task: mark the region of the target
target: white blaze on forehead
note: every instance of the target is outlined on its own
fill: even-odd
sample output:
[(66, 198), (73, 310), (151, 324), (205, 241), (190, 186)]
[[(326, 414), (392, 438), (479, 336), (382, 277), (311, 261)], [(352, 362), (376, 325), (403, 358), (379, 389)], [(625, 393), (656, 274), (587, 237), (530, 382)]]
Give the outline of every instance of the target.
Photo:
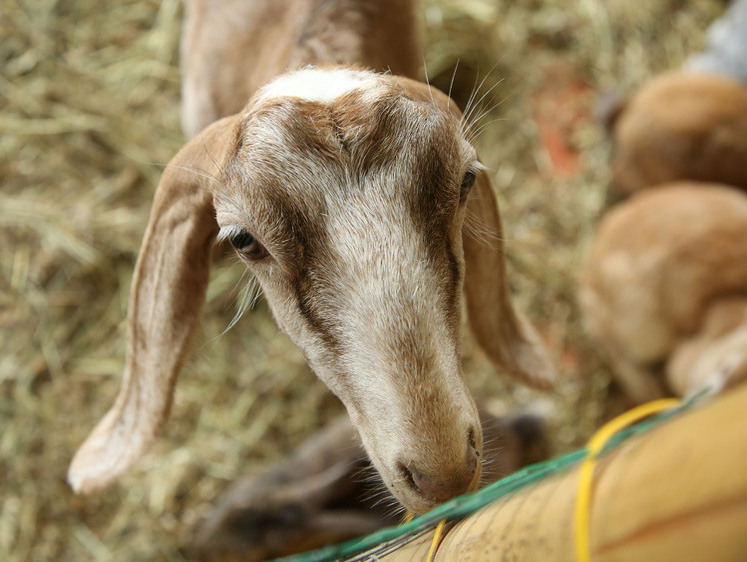
[(380, 84), (378, 77), (375, 73), (348, 69), (325, 69), (309, 68), (286, 74), (281, 76), (261, 89), (258, 95), (258, 100), (262, 100), (280, 97), (292, 97), (327, 104), (352, 91), (360, 89), (372, 90)]
[[(338, 317), (344, 330), (339, 334), (346, 351), (343, 363), (354, 380), (365, 381), (365, 386), (381, 398), (380, 403), (387, 403), (390, 410), (381, 415), (399, 417), (408, 415), (409, 405), (398, 399), (400, 384), (391, 378), (398, 373), (401, 336), (408, 335), (423, 337), (413, 342), (420, 353), (430, 358), (434, 370), (447, 376), (460, 372), (452, 339), (441, 310), (440, 279), (427, 267), (426, 250), (412, 220), (405, 218), (408, 211), (404, 197), (397, 199), (396, 193), (367, 193), (364, 204), (353, 199), (346, 201), (346, 208), (336, 208), (332, 201), (326, 223), (332, 253), (340, 256), (336, 281), (339, 285), (337, 296), (339, 300)], [(427, 331), (417, 332), (418, 326), (429, 326)]]

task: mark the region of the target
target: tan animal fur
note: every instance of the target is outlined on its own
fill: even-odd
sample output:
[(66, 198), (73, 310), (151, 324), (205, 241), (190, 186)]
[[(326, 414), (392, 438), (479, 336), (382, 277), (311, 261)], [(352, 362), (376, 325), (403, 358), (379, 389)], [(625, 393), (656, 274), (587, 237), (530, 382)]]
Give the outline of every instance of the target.
[[(311, 63), (354, 62), (363, 67), (388, 67), (409, 73), (416, 56), (411, 3), (398, 0), (376, 2), (315, 0), (257, 3), (246, 9), (204, 11), (208, 3), (189, 4), (184, 52), (188, 101), (185, 122), (189, 131), (252, 97), (242, 110), (207, 127), (175, 156), (161, 178), (133, 280), (129, 314), (129, 344), (122, 386), (115, 403), (74, 457), (68, 477), (75, 491), (90, 492), (106, 486), (132, 465), (151, 443), (167, 417), (176, 379), (198, 320), (208, 281), (212, 247), (217, 239), (229, 239), (258, 280), (280, 327), (303, 351), (314, 371), (343, 401), (371, 459), (395, 498), (417, 513), (475, 486), (479, 478), (482, 440), (477, 411), (461, 373), (460, 356), (462, 287), (466, 295), (470, 323), (484, 349), (502, 371), (541, 388), (551, 385), (555, 373), (532, 327), (511, 306), (505, 274), (501, 224), (491, 184), (468, 138), (458, 109), (444, 94), (412, 79), (336, 66), (282, 73)], [(349, 61), (348, 46), (358, 40), (371, 46), (351, 51), (358, 60)], [(332, 6), (340, 7), (333, 19), (318, 19)], [(462, 228), (468, 213), (479, 228)], [(391, 13), (406, 20), (394, 26)], [(237, 85), (236, 76), (251, 74)], [(213, 75), (220, 64), (230, 67)]]
[(627, 101), (607, 105), (604, 118), (613, 135), (612, 173), (615, 187), (627, 194), (662, 183), (680, 180), (692, 180), (721, 183), (747, 189), (747, 86), (725, 77), (695, 72), (678, 72), (660, 75), (647, 83)]
[(203, 128), (218, 119), (239, 112), (255, 91), (284, 71), (298, 69), (308, 65), (362, 65), (373, 70), (418, 79), (421, 63), (414, 1), (410, 0), (391, 0), (371, 2), (364, 0), (339, 0), (333, 1), (311, 0), (188, 0), (181, 47), (182, 85), (182, 126), (189, 139), (196, 136)]
[(747, 216), (747, 195), (731, 187), (693, 182), (676, 182), (641, 192), (611, 210), (599, 224), (580, 290), (581, 304), (588, 329), (608, 355), (618, 381), (633, 402), (644, 402), (672, 392), (683, 395), (706, 383), (716, 386), (740, 379), (747, 363)]

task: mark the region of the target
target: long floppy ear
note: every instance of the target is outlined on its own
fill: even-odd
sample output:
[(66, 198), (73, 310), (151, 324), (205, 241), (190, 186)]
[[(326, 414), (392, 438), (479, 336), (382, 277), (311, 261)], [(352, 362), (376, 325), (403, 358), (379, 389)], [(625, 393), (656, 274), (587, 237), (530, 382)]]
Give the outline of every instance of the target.
[(534, 387), (545, 389), (552, 387), (557, 376), (556, 371), (546, 352), (545, 348), (530, 322), (514, 308), (510, 298), (505, 267), (502, 226), (496, 199), (487, 172), (483, 171), (478, 174), (473, 192), (467, 202), (467, 216), (463, 233), (465, 264), (465, 281), (464, 285), (469, 322), (477, 341), (493, 362), (506, 373)]
[[(467, 203), (467, 218), (463, 232), (463, 239), (465, 262), (465, 282), (464, 287), (470, 324), (478, 342), (497, 367), (508, 374), (534, 387), (545, 389), (551, 388), (558, 375), (539, 337), (530, 322), (514, 308), (510, 298), (504, 258), (503, 233), (497, 202), (489, 178), (484, 170), (477, 175), (475, 187)], [(434, 103), (441, 109), (452, 113), (457, 119), (462, 120), (462, 115), (455, 102), (434, 87), (406, 78), (394, 77), (411, 98)]]
[(114, 405), (95, 428), (77, 452), (68, 471), (68, 479), (75, 492), (88, 493), (109, 485), (141, 456), (154, 439), (168, 416), (175, 382), (200, 316), (208, 282), (212, 246), (218, 231), (213, 205), (212, 186), (235, 145), (238, 117), (234, 116), (216, 122), (187, 144), (171, 161), (163, 174), (156, 193), (150, 219), (135, 270), (131, 289), (128, 321), (129, 337), (125, 369), (120, 390)]

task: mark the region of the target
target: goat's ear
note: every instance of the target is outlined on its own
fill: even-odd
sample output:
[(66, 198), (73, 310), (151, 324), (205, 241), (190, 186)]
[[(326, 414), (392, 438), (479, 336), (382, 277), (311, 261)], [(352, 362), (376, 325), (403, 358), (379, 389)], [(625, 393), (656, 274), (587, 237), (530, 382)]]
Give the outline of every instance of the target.
[(168, 415), (177, 376), (198, 322), (208, 283), (212, 247), (218, 231), (213, 204), (213, 184), (235, 146), (238, 118), (230, 117), (213, 124), (185, 146), (170, 162), (160, 181), (134, 274), (130, 297), (128, 321), (129, 337), (126, 362), (121, 388), (114, 404), (77, 452), (69, 468), (68, 479), (75, 492), (88, 493), (109, 485), (141, 456), (155, 437)]
[(486, 172), (482, 171), (478, 175), (474, 189), (468, 200), (463, 238), (465, 262), (465, 292), (469, 321), (478, 342), (495, 364), (506, 373), (534, 387), (546, 389), (552, 387), (557, 375), (542, 343), (531, 323), (514, 308), (510, 299), (505, 267), (502, 226), (496, 199)]

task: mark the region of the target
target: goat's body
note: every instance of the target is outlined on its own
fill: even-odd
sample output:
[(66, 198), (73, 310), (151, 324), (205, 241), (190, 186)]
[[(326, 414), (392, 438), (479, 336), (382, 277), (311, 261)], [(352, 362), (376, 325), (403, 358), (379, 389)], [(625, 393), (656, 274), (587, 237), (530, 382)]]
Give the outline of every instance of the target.
[(647, 83), (617, 110), (618, 114), (612, 120), (614, 145), (612, 163), (613, 180), (616, 187), (628, 194), (667, 182), (686, 180), (721, 183), (747, 189), (747, 86), (726, 77), (693, 72), (663, 74)]
[[(412, 1), (304, 0), (213, 3), (191, 1), (182, 52), (185, 75), (185, 130), (191, 135), (219, 116), (239, 112), (211, 124), (178, 153), (162, 176), (133, 281), (129, 318), (130, 342), (124, 379), (118, 400), (76, 455), (69, 472), (75, 490), (88, 491), (107, 485), (139, 457), (155, 436), (168, 413), (173, 387), (196, 325), (207, 286), (211, 247), (216, 238), (228, 239), (258, 279), (280, 328), (301, 348), (314, 371), (343, 401), (370, 457), (389, 489), (408, 508), (419, 513), (478, 484), (482, 438), (478, 414), (460, 370), (461, 298), (464, 287), (472, 325), (482, 346), (501, 369), (540, 387), (548, 387), (555, 374), (532, 327), (511, 305), (505, 275), (500, 218), (488, 177), (469, 141), (459, 111), (445, 94), (405, 77), (365, 70), (361, 67), (414, 75), (419, 61)], [(492, 236), (482, 241), (462, 230), (466, 212), (475, 214)]]
[[(420, 63), (414, 6), (412, 0), (291, 0), (284, 2), (273, 0), (189, 0), (181, 47), (182, 51), (183, 96), (182, 123), (187, 137), (193, 137), (213, 121), (240, 111), (256, 90), (284, 72), (297, 70), (305, 66), (343, 65), (360, 67), (417, 79)], [(260, 49), (258, 45), (269, 45), (273, 47)]]
[[(667, 387), (683, 395), (712, 378), (729, 377), (732, 369), (747, 358), (744, 335), (732, 339), (727, 334), (745, 329), (744, 300), (747, 292), (747, 197), (735, 189), (720, 185), (679, 182), (642, 191), (610, 212), (600, 223), (584, 277), (581, 298), (585, 319), (591, 333), (607, 351), (623, 389), (634, 402), (654, 399), (666, 392), (658, 367), (677, 357), (667, 365)], [(702, 358), (702, 368), (695, 369), (695, 363)], [(730, 341), (725, 346), (717, 342), (722, 339)]]

